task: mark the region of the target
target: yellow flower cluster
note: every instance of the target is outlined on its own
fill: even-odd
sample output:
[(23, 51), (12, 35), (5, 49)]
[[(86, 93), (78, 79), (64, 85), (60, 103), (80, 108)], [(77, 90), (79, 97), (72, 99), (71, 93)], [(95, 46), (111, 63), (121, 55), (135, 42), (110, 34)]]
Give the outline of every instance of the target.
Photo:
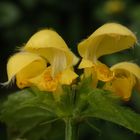
[[(69, 85), (79, 76), (73, 71), (73, 66), (78, 63), (78, 58), (72, 53), (64, 41), (55, 31), (48, 29), (44, 29), (34, 34), (20, 51), (11, 57), (10, 58), (7, 63), (8, 83), (15, 77), (17, 85), (20, 88), (34, 86), (38, 87), (41, 91), (56, 91), (59, 86), (64, 85)], [(140, 90), (140, 68), (135, 64), (128, 62), (123, 62), (116, 64), (110, 68), (98, 60), (101, 56), (110, 54), (124, 50), (134, 46), (134, 44), (137, 43), (137, 39), (135, 35), (127, 28), (119, 24), (115, 23), (107, 23), (102, 26), (92, 33), (89, 37), (78, 44), (78, 50), (80, 55), (82, 59), (79, 65), (79, 69), (84, 69), (83, 77), (92, 76), (92, 82), (93, 88), (96, 88), (98, 81), (102, 81), (105, 83), (103, 89), (109, 90), (118, 95), (122, 97), (122, 99), (127, 100), (130, 98), (133, 87), (136, 87), (136, 89)]]

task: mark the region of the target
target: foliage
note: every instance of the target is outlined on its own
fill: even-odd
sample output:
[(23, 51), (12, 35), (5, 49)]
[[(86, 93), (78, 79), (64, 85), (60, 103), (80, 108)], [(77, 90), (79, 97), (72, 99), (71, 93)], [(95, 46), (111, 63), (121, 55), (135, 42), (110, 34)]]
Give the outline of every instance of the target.
[[(106, 120), (123, 126), (131, 130), (136, 133), (140, 133), (140, 115), (136, 113), (130, 109), (125, 107), (121, 104), (119, 99), (107, 91), (97, 89), (93, 89), (89, 86), (91, 81), (89, 77), (81, 82), (78, 86), (73, 85), (72, 87), (64, 86), (63, 88), (63, 92), (59, 99), (54, 98), (53, 93), (45, 92), (40, 92), (35, 88), (31, 88), (20, 91), (8, 96), (8, 98), (3, 104), (1, 114), (1, 120), (8, 124), (10, 137), (17, 138), (26, 138), (30, 140), (36, 140), (44, 139), (52, 140), (59, 139), (64, 139), (64, 124), (67, 118), (71, 118), (75, 122), (79, 124), (79, 125), (88, 120), (88, 118), (96, 118)], [(90, 122), (89, 125), (93, 125)]]

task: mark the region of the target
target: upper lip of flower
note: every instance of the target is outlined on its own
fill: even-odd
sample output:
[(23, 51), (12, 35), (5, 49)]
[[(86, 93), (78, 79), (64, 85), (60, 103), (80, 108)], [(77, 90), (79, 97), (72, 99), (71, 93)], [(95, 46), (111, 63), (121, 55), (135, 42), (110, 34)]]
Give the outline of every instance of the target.
[[(75, 65), (78, 61), (78, 59), (68, 47), (64, 40), (63, 40), (59, 34), (52, 30), (46, 29), (45, 29), (38, 32), (33, 35), (22, 49), (22, 50), (34, 53), (36, 53), (41, 56), (45, 58), (52, 64), (54, 60), (54, 56), (59, 55), (59, 54), (65, 56), (66, 62), (67, 62), (66, 65), (69, 66)], [(61, 54), (60, 53), (61, 51)]]
[(81, 56), (87, 59), (89, 59), (93, 61), (96, 57), (98, 59), (100, 56), (109, 54), (117, 52), (122, 50), (127, 49), (133, 46), (137, 41), (136, 37), (130, 30), (123, 26), (119, 24), (115, 23), (109, 23), (105, 24), (99, 28), (92, 34), (86, 39), (79, 43), (78, 48), (78, 50)]

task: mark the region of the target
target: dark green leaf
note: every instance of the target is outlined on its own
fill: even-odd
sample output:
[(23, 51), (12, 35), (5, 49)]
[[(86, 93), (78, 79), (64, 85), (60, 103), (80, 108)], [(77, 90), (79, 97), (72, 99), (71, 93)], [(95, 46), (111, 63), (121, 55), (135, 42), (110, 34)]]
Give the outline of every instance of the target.
[[(43, 92), (41, 92), (36, 89), (27, 89), (13, 94), (9, 96), (7, 100), (4, 102), (1, 113), (2, 114), (1, 117), (2, 121), (6, 123), (11, 127), (13, 127), (20, 132), (18, 135), (18, 136), (22, 136), (27, 133), (34, 130), (37, 131), (41, 130), (42, 126), (44, 130), (44, 131), (39, 132), (41, 137), (42, 137), (42, 135), (46, 134), (49, 128), (50, 123), (53, 122), (57, 121), (59, 119), (55, 111), (56, 109), (54, 99), (51, 93)], [(37, 140), (38, 137), (35, 137), (37, 138), (33, 140)], [(46, 125), (41, 125), (44, 124)]]
[(128, 108), (122, 106), (118, 103), (114, 101), (114, 97), (113, 99), (112, 96), (109, 95), (107, 91), (99, 90), (93, 90), (88, 94), (87, 99), (87, 103), (88, 101), (89, 105), (88, 109), (83, 112), (83, 115), (85, 115), (85, 117), (94, 117), (102, 119), (113, 122), (114, 123), (121, 125), (137, 133), (140, 133), (140, 114), (138, 114)]

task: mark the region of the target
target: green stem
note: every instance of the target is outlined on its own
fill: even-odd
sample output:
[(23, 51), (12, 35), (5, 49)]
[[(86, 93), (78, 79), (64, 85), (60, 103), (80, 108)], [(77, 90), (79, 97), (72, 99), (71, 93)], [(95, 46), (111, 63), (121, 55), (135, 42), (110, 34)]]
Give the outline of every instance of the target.
[(65, 126), (66, 124), (65, 129), (65, 140), (78, 140), (78, 124), (75, 123), (71, 118), (67, 118), (65, 121)]

